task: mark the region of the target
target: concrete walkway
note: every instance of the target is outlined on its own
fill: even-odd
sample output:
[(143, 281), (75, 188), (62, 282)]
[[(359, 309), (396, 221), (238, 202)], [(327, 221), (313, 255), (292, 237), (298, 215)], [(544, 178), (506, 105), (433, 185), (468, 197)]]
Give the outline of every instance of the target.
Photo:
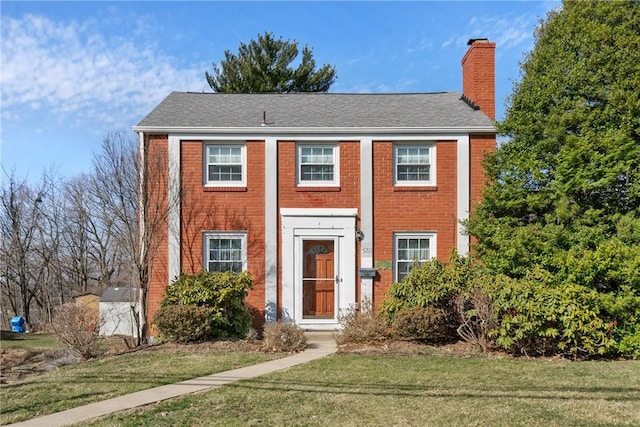
[(31, 426), (44, 427), (65, 426), (116, 412), (146, 405), (192, 393), (221, 386), (233, 382), (260, 376), (305, 363), (331, 354), (336, 351), (335, 341), (331, 333), (310, 332), (306, 334), (308, 341), (308, 348), (300, 353), (279, 359), (181, 382), (145, 390), (102, 401), (17, 423), (9, 426)]

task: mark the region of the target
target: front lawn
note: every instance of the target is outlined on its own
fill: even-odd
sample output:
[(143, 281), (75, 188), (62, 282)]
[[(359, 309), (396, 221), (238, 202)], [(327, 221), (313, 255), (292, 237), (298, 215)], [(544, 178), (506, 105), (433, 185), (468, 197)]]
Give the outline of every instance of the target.
[(57, 342), (55, 337), (53, 334), (43, 333), (16, 333), (2, 329), (0, 332), (0, 337), (1, 347), (4, 349), (15, 349), (38, 350), (55, 350), (63, 348), (63, 346)]
[(262, 425), (295, 426), (419, 426), (516, 426), (520, 425), (577, 426), (640, 425), (640, 361), (603, 361), (575, 362), (545, 359), (535, 360), (475, 357), (335, 355), (267, 376), (240, 382), (144, 408), (124, 412), (83, 425), (102, 426), (151, 426), (200, 425), (241, 426)]
[(141, 390), (181, 381), (254, 364), (280, 357), (283, 354), (268, 354), (240, 349), (225, 349), (209, 348), (206, 343), (202, 345), (160, 345), (129, 353), (62, 367), (53, 371), (11, 384), (0, 385), (0, 423), (4, 424), (17, 422), (79, 406), (85, 404), (104, 400)]

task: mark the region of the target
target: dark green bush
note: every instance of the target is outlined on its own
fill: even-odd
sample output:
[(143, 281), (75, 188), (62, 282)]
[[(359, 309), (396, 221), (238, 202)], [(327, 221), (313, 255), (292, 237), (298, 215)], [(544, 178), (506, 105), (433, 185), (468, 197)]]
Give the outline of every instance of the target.
[(203, 341), (210, 338), (211, 330), (211, 310), (207, 307), (202, 307), (191, 304), (187, 305), (165, 305), (160, 307), (156, 313), (153, 320), (155, 326), (166, 340), (181, 342), (183, 343), (192, 342)]
[(436, 343), (450, 340), (455, 337), (456, 332), (451, 326), (445, 313), (442, 309), (431, 307), (410, 307), (399, 310), (393, 318), (392, 327), (395, 334), (401, 337), (427, 343)]
[(252, 280), (249, 274), (244, 272), (238, 274), (231, 272), (220, 273), (204, 271), (197, 275), (182, 275), (172, 284), (168, 287), (160, 306), (183, 305), (194, 305), (208, 308), (210, 315), (210, 328), (209, 337), (244, 337), (250, 328), (252, 319), (249, 309), (244, 300), (247, 294), (247, 289), (252, 289)]
[(281, 352), (296, 352), (304, 350), (307, 346), (307, 341), (304, 330), (293, 324), (277, 322), (279, 323), (266, 324), (264, 327), (263, 338), (263, 348), (266, 351)]
[(613, 293), (601, 294), (602, 303), (603, 309), (608, 316), (604, 319), (608, 322), (609, 332), (617, 344), (617, 351), (619, 355), (636, 359), (640, 359), (640, 298), (639, 291), (629, 286), (622, 286), (617, 292)]
[(384, 341), (389, 338), (389, 329), (385, 320), (381, 314), (375, 312), (373, 308), (370, 300), (365, 300), (361, 305), (360, 311), (353, 308), (341, 312), (338, 317), (341, 327), (341, 331), (336, 340), (338, 344), (353, 343), (374, 343)]
[(534, 280), (512, 280), (494, 293), (493, 298), (500, 317), (500, 324), (494, 335), (497, 345), (513, 352), (527, 354), (559, 354), (576, 358), (617, 353), (617, 345), (613, 332), (610, 315), (605, 308), (603, 295), (594, 290), (576, 285), (564, 285), (556, 287)]
[[(526, 277), (517, 279), (494, 273), (470, 260), (453, 254), (448, 265), (435, 260), (415, 268), (402, 282), (393, 284), (382, 304), (382, 312), (391, 325), (401, 311), (413, 307), (428, 307), (442, 311), (450, 326), (456, 329), (462, 338), (485, 349), (495, 345), (516, 354), (537, 355), (560, 355), (577, 359), (599, 356), (640, 358), (640, 291), (629, 285), (612, 286), (616, 291), (604, 292), (588, 287), (569, 283), (560, 283), (548, 272), (542, 269), (533, 269)], [(402, 319), (406, 324), (410, 320)]]
[(391, 323), (395, 314), (403, 308), (420, 307), (432, 307), (444, 310), (450, 318), (455, 318), (451, 310), (453, 299), (466, 289), (468, 282), (482, 271), (479, 267), (474, 265), (471, 259), (462, 257), (453, 253), (448, 264), (435, 260), (430, 261), (412, 269), (410, 273), (403, 281), (393, 284), (388, 291), (385, 299), (381, 305), (381, 311)]

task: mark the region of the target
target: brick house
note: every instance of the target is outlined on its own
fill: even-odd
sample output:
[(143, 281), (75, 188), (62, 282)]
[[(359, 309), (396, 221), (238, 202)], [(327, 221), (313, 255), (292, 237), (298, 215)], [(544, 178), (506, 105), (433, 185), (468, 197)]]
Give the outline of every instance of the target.
[(291, 321), (307, 329), (336, 329), (338, 311), (355, 306), (366, 298), (378, 304), (392, 283), (404, 278), (416, 260), (447, 259), (454, 248), (463, 255), (469, 252), (470, 241), (461, 224), (481, 196), (484, 175), (481, 163), (483, 155), (496, 147), (494, 63), (495, 43), (473, 38), (462, 61), (463, 92), (398, 94), (335, 94), (331, 93), (263, 94), (171, 93), (135, 127), (146, 156), (160, 152), (166, 159), (166, 191), (179, 199), (179, 207), (171, 209), (155, 260), (149, 294), (149, 315), (152, 319), (168, 283), (182, 272), (195, 273), (202, 270), (249, 270), (254, 280), (254, 287), (246, 299), (256, 314), (256, 322)]

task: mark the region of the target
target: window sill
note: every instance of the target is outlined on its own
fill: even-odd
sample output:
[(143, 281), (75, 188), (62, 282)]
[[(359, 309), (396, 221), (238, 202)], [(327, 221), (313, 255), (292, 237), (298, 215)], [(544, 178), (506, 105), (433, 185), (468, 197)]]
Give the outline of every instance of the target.
[(215, 186), (217, 187), (209, 186), (204, 186), (203, 189), (204, 192), (247, 192), (247, 187), (245, 186), (233, 187)]
[(438, 186), (394, 186), (393, 191), (396, 192), (434, 192), (438, 190)]
[(303, 186), (299, 186), (297, 187), (296, 188), (296, 192), (339, 192), (341, 191), (341, 187), (337, 186), (329, 186), (325, 187), (321, 186), (307, 186), (309, 187)]

